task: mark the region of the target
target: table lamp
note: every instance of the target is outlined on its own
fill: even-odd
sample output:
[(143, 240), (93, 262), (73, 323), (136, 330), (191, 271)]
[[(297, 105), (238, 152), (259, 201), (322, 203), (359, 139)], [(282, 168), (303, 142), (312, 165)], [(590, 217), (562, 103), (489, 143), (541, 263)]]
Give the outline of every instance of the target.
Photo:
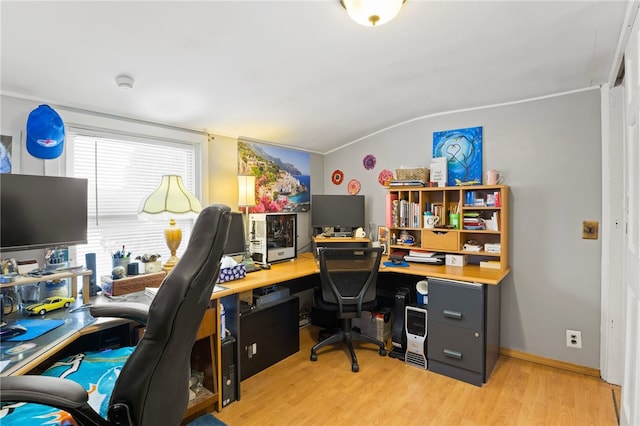
[(182, 236), (182, 230), (176, 226), (175, 218), (195, 218), (202, 209), (200, 201), (184, 186), (181, 176), (173, 175), (164, 175), (158, 188), (143, 200), (138, 210), (138, 217), (142, 219), (165, 220), (169, 219), (169, 226), (164, 231), (166, 243), (170, 251), (170, 257), (162, 267), (168, 274), (178, 261), (176, 252), (181, 242)]
[(245, 175), (238, 175), (238, 185), (239, 191), (238, 204), (240, 208), (244, 207), (245, 221), (246, 224), (245, 229), (245, 262), (249, 262), (250, 256), (249, 243), (250, 245), (249, 214), (249, 206), (256, 206), (256, 195), (255, 186), (256, 180), (255, 176)]

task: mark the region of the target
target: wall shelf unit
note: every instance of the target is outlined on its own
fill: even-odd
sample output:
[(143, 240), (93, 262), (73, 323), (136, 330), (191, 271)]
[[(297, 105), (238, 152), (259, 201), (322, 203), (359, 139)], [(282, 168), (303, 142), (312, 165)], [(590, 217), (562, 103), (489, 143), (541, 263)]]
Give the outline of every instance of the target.
[[(389, 189), (385, 208), (388, 221), (390, 235), (396, 237), (396, 241), (400, 240), (401, 234), (409, 233), (415, 241), (413, 245), (398, 243), (390, 245), (391, 251), (417, 249), (443, 253), (468, 255), (468, 265), (483, 266), (485, 261), (490, 261), (493, 266), (503, 270), (509, 267), (508, 225), (509, 221), (509, 187), (505, 185), (479, 185), (477, 186), (443, 187), (394, 187)], [(428, 229), (423, 227), (423, 214), (428, 211), (439, 217), (437, 227)], [(479, 247), (479, 250), (465, 250), (465, 245)], [(456, 218), (459, 226), (455, 227)]]

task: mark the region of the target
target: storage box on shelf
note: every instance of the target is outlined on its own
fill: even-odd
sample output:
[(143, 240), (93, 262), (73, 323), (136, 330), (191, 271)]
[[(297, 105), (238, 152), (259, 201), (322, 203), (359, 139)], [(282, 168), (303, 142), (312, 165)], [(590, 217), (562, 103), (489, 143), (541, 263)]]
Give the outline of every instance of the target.
[[(468, 266), (478, 267), (481, 262), (490, 260), (499, 262), (500, 269), (508, 269), (508, 223), (509, 187), (505, 185), (480, 185), (478, 186), (443, 187), (400, 187), (390, 188), (387, 198), (385, 215), (390, 234), (396, 236), (396, 244), (391, 245), (391, 249), (407, 249), (406, 245), (402, 244), (401, 234), (410, 234), (415, 241), (412, 247), (439, 252), (468, 255)], [(428, 211), (438, 217), (438, 223), (435, 228), (425, 229), (422, 217)]]

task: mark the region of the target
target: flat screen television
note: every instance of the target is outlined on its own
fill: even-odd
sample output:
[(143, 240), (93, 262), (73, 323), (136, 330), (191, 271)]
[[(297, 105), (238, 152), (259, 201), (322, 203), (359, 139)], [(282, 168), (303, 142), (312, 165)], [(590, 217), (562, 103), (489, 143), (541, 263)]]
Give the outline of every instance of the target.
[(227, 240), (224, 249), (223, 254), (230, 257), (243, 257), (246, 251), (245, 240), (245, 234), (243, 214), (238, 212), (232, 212), (231, 220)]
[(312, 228), (332, 228), (336, 232), (351, 232), (359, 227), (364, 227), (365, 219), (365, 199), (364, 195), (312, 195), (311, 202), (311, 224)]
[(88, 183), (87, 179), (15, 174), (1, 174), (0, 179), (0, 251), (10, 251), (74, 245), (87, 243), (87, 215)]

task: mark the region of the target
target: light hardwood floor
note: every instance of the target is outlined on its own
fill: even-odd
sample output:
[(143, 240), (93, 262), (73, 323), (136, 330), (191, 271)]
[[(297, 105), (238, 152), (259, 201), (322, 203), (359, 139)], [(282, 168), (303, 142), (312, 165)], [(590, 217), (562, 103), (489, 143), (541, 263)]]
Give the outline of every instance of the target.
[(380, 356), (372, 344), (356, 348), (360, 369), (358, 373), (352, 373), (347, 351), (326, 348), (320, 351), (316, 362), (309, 361), (309, 351), (317, 336), (318, 328), (310, 326), (301, 330), (300, 352), (242, 382), (241, 400), (233, 402), (215, 416), (230, 426), (251, 425), (564, 425), (618, 425), (611, 391), (619, 393), (619, 387), (608, 384), (597, 378), (503, 356), (499, 360), (489, 382), (481, 388), (405, 364), (397, 359)]

